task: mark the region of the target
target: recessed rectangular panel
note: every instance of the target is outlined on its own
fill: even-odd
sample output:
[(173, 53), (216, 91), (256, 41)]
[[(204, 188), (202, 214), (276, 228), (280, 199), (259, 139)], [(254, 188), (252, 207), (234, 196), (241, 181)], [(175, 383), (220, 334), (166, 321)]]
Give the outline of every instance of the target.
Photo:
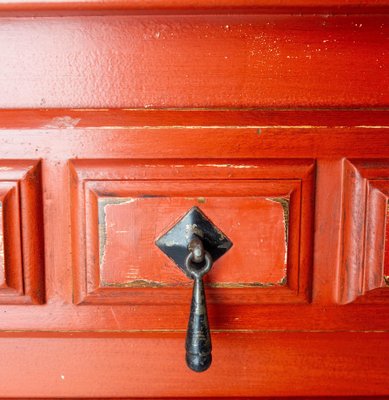
[[(233, 193), (227, 196), (207, 195), (212, 188), (207, 187), (202, 190), (198, 183), (199, 197), (171, 197), (167, 195), (149, 195), (118, 198), (114, 197), (98, 197), (99, 252), (100, 286), (123, 287), (152, 286), (150, 287), (192, 285), (192, 283), (155, 244), (156, 239), (192, 207), (196, 205), (227, 235), (234, 244), (230, 251), (217, 261), (206, 278), (207, 285), (232, 287), (286, 285), (288, 216), (289, 212), (289, 196), (287, 192), (278, 198), (262, 196), (254, 193), (261, 187), (261, 183), (252, 183), (252, 196), (234, 197)], [(156, 187), (161, 187), (161, 183), (157, 183)], [(187, 182), (184, 187), (190, 188)]]
[(156, 241), (167, 232), (193, 207), (197, 207), (234, 245), (217, 261), (205, 279), (210, 302), (251, 303), (305, 302), (309, 297), (309, 272), (311, 248), (309, 242), (311, 237), (312, 169), (309, 161), (304, 172), (301, 160), (290, 165), (253, 162), (225, 163), (200, 163), (180, 162), (176, 168), (173, 161), (156, 164), (148, 160), (138, 163), (119, 161), (100, 161), (101, 165), (96, 167), (97, 160), (91, 161), (95, 168), (89, 168), (87, 160), (71, 162), (74, 166), (73, 215), (74, 232), (75, 278), (75, 301), (79, 303), (182, 303), (186, 302), (192, 282), (176, 264), (156, 245)]

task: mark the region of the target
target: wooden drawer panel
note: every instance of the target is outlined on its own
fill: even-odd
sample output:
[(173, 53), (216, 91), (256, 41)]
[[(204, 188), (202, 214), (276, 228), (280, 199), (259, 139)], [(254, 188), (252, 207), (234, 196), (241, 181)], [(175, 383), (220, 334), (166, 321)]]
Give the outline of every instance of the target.
[[(313, 202), (313, 162), (302, 160), (275, 160), (267, 163), (256, 160), (238, 162), (190, 160), (155, 162), (148, 160), (138, 162), (101, 160), (101, 161), (74, 160), (71, 165), (74, 172), (73, 202), (74, 245), (75, 249), (76, 302), (109, 303), (174, 303), (187, 302), (187, 294), (180, 289), (191, 287), (191, 281), (155, 246), (155, 241), (195, 205), (233, 242), (233, 248), (217, 262), (207, 278), (211, 300), (224, 303), (267, 303), (308, 301), (310, 297), (309, 289), (312, 247), (311, 241)], [(85, 243), (85, 248), (80, 248), (77, 243)]]
[[(153, 242), (192, 206), (198, 206), (233, 242), (233, 248), (216, 263), (207, 287), (210, 324), (213, 330), (296, 331), (389, 330), (389, 313), (377, 311), (377, 303), (370, 290), (364, 305), (354, 302), (345, 306), (340, 304), (339, 287), (343, 263), (341, 259), (343, 212), (350, 209), (346, 204), (346, 194), (353, 191), (346, 178), (349, 163), (376, 186), (378, 198), (385, 198), (385, 157), (389, 149), (387, 112), (381, 111), (364, 112), (340, 111), (233, 111), (38, 110), (0, 112), (0, 154), (6, 167), (26, 158), (40, 160), (26, 163), (42, 167), (42, 199), (33, 204), (43, 204), (44, 218), (40, 227), (45, 232), (45, 304), (28, 307), (1, 305), (0, 328), (4, 330), (91, 331), (184, 330), (187, 323), (191, 284)], [(243, 214), (244, 231), (252, 229), (252, 215), (258, 215), (265, 229), (252, 236), (253, 254), (233, 220)], [(280, 204), (268, 199), (289, 200), (289, 212), (286, 284), (282, 281), (285, 264), (285, 215)], [(131, 218), (145, 227), (136, 243), (143, 243), (142, 252), (129, 245), (133, 239), (126, 225)], [(99, 203), (109, 211), (100, 221), (107, 219), (106, 240), (99, 240)], [(127, 277), (130, 256), (135, 258), (138, 275)], [(13, 177), (2, 174), (3, 182), (23, 181), (23, 176)], [(152, 213), (154, 221), (147, 224), (138, 213)], [(138, 284), (141, 279), (158, 282), (157, 287)], [(100, 279), (100, 248), (106, 254)], [(355, 201), (355, 210), (364, 209), (365, 199)], [(166, 215), (148, 211), (162, 206), (166, 208)], [(275, 222), (275, 239), (270, 239), (272, 217)], [(246, 265), (240, 248), (250, 260)], [(249, 208), (254, 210), (252, 214), (241, 213)], [(362, 157), (366, 170), (356, 159)], [(386, 307), (384, 294), (380, 307)], [(221, 287), (232, 283), (238, 287)], [(17, 263), (5, 260), (10, 266)], [(118, 228), (109, 224), (120, 223)]]
[[(389, 338), (389, 155), (388, 81), (389, 0), (222, 0), (218, 2), (202, 0), (76, 0), (40, 1), (0, 0), (0, 389), (0, 397), (47, 398), (240, 398), (291, 396), (388, 396)], [(217, 262), (205, 280), (214, 359), (212, 367), (199, 376), (185, 366), (185, 340), (192, 283), (157, 246), (190, 209), (197, 209), (219, 228), (213, 232), (233, 243)], [(206, 308), (199, 292), (192, 308), (205, 329), (193, 332), (194, 341), (205, 341), (202, 350), (195, 342), (187, 359), (210, 362)], [(209, 230), (195, 232), (197, 220), (192, 220), (187, 239), (198, 233), (208, 239)], [(164, 241), (165, 248), (178, 243)]]

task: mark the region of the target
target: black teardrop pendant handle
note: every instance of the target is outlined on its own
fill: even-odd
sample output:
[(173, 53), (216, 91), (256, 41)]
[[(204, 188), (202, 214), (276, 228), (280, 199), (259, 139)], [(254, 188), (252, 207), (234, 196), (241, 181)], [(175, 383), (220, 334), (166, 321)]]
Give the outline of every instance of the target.
[(210, 367), (212, 360), (211, 347), (211, 338), (208, 320), (205, 293), (203, 279), (204, 275), (208, 273), (212, 267), (213, 263), (222, 257), (233, 245), (230, 239), (197, 207), (192, 207), (172, 228), (157, 239), (156, 244), (184, 273), (188, 277), (194, 280), (191, 306), (186, 339), (186, 363), (191, 370), (198, 372), (206, 371)]
[(194, 281), (191, 306), (186, 339), (186, 362), (189, 368), (196, 372), (202, 372), (206, 370), (210, 367), (212, 360), (211, 349), (212, 351), (211, 338), (208, 320), (204, 284), (202, 279), (204, 275), (208, 273), (214, 263), (209, 252), (205, 251), (202, 242), (199, 238), (193, 238), (189, 244), (188, 248), (190, 252), (186, 258), (185, 262), (187, 270)]

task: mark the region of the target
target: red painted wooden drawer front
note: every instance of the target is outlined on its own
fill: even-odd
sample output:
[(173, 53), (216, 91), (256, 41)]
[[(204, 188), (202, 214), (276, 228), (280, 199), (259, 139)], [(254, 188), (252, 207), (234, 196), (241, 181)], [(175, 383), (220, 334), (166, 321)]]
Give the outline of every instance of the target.
[[(36, 305), (1, 305), (0, 329), (15, 333), (2, 333), (3, 358), (0, 370), (3, 396), (181, 397), (190, 396), (385, 395), (389, 390), (383, 382), (388, 365), (385, 345), (389, 328), (386, 281), (388, 149), (387, 114), (380, 111), (263, 112), (197, 111), (51, 111), (2, 111), (1, 143), (3, 180), (2, 184), (9, 196), (2, 203), (3, 244), (23, 240), (23, 256), (30, 247), (45, 246), (45, 304)], [(188, 370), (184, 361), (184, 339), (189, 309), (191, 281), (154, 245), (156, 240), (193, 206), (199, 207), (233, 242), (232, 249), (216, 263), (206, 285), (215, 359), (209, 371), (199, 375)], [(23, 218), (31, 197), (34, 208), (30, 212), (45, 232), (24, 236), (18, 232), (11, 218)], [(11, 288), (18, 272), (17, 253), (3, 252), (6, 281)], [(26, 289), (31, 271), (40, 271), (39, 252), (32, 251), (22, 261)], [(43, 195), (35, 198), (23, 188), (23, 179)], [(81, 126), (69, 127), (69, 121), (82, 121)], [(310, 126), (314, 120), (327, 121), (316, 127)], [(11, 180), (20, 180), (17, 192)], [(38, 383), (43, 373), (47, 386)], [(12, 207), (16, 200), (26, 206)], [(33, 368), (40, 353), (43, 359)], [(38, 211), (43, 206), (43, 219)]]
[[(258, 2), (213, 4), (181, 2), (76, 2), (8, 3), (0, 0), (0, 353), (0, 398), (172, 398), (332, 396), (389, 396), (387, 373), (389, 366), (389, 137), (387, 52), (389, 19), (387, 2), (330, 1), (326, 6), (317, 1)], [(185, 337), (193, 282), (156, 246), (156, 241), (193, 207), (197, 207), (233, 242), (231, 249), (216, 262), (205, 281), (214, 355), (212, 367), (200, 375), (185, 366)]]
[(75, 302), (110, 303), (149, 303), (154, 304), (187, 302), (187, 289), (192, 283), (155, 245), (155, 241), (195, 205), (232, 240), (233, 247), (215, 266), (207, 277), (211, 297), (224, 303), (276, 303), (309, 301), (309, 272), (311, 268), (311, 253), (314, 163), (310, 160), (243, 161), (230, 163), (216, 161), (174, 160), (165, 161), (141, 160), (137, 162), (100, 160), (72, 160), (71, 166), (76, 184), (73, 189), (73, 222), (78, 228), (74, 235), (74, 246), (85, 242), (85, 248), (78, 248), (75, 257), (77, 287), (75, 293)]

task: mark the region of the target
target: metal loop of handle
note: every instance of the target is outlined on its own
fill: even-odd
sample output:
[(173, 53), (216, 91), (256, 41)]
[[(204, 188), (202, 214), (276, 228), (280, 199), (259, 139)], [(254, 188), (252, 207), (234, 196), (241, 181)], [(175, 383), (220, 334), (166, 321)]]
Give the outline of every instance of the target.
[(205, 265), (200, 269), (195, 265), (199, 263), (193, 261), (195, 257), (194, 253), (190, 252), (186, 258), (185, 263), (186, 267), (190, 274), (193, 280), (194, 279), (200, 279), (206, 274), (209, 272), (213, 264), (213, 261), (212, 257), (209, 252), (205, 251), (204, 254)]
[[(208, 321), (206, 302), (204, 286), (202, 278), (211, 268), (213, 264), (213, 259), (209, 252), (204, 250), (202, 241), (198, 238), (194, 238), (191, 242), (188, 247), (190, 251), (185, 261), (185, 265), (191, 277), (194, 281), (191, 306), (186, 339), (186, 362), (189, 368), (196, 372), (202, 372), (208, 369), (212, 362), (212, 358), (211, 349), (212, 351), (211, 339)], [(205, 261), (205, 264), (200, 268), (197, 266)]]

